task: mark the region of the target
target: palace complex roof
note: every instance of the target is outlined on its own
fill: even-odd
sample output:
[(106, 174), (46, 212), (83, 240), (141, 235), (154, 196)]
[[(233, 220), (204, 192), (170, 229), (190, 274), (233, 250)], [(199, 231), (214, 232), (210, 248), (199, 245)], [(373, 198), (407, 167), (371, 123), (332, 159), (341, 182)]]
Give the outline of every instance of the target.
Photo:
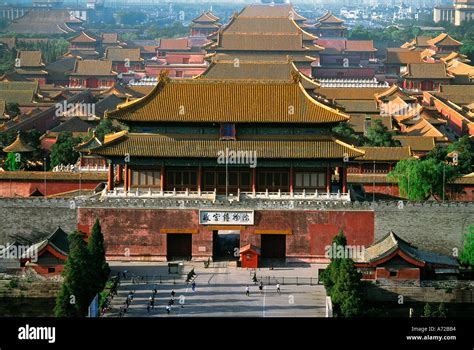
[(126, 122), (209, 122), (232, 123), (332, 123), (348, 120), (348, 116), (333, 108), (326, 106), (315, 100), (308, 94), (298, 77), (292, 81), (258, 80), (251, 80), (245, 81), (231, 80), (192, 79), (170, 80), (163, 76), (151, 93), (141, 99), (121, 105), (114, 111), (107, 113), (110, 118)]

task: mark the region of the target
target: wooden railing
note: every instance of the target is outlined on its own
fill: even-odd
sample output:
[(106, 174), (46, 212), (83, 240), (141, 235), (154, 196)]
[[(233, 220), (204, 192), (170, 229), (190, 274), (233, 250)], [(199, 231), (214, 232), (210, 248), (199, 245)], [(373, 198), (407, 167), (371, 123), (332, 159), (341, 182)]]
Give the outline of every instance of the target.
[[(242, 192), (238, 190), (237, 194), (231, 194), (226, 198), (230, 201), (239, 201), (247, 199), (295, 200), (347, 201), (350, 201), (350, 192), (345, 193), (339, 192), (333, 193), (321, 192), (316, 190), (314, 191), (284, 192), (280, 191), (276, 192)], [(103, 190), (103, 196), (114, 197), (157, 198), (185, 198), (190, 199), (195, 198), (215, 201), (218, 196), (220, 199), (226, 197), (223, 195), (218, 195), (216, 190), (212, 191), (192, 191), (188, 190), (182, 191), (164, 191), (157, 189), (147, 188), (137, 188), (126, 191), (122, 188), (116, 188), (111, 191)]]

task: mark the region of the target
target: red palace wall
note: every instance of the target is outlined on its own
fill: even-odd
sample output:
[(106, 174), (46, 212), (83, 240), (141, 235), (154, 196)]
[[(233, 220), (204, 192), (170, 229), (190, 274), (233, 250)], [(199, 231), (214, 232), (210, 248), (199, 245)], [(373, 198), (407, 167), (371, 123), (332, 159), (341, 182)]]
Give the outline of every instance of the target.
[(365, 192), (368, 193), (376, 193), (388, 195), (398, 197), (400, 196), (399, 189), (397, 184), (375, 184), (375, 186), (372, 184), (363, 184)]
[(376, 271), (376, 279), (380, 279), (403, 280), (419, 280), (420, 278), (420, 269), (418, 268), (406, 268), (398, 269), (397, 272), (397, 276), (390, 276), (390, 271), (385, 268), (377, 268)]
[[(212, 257), (213, 237), (213, 232), (198, 223), (198, 210), (132, 209), (100, 208), (78, 208), (78, 227), (84, 231), (89, 232), (96, 219), (100, 220), (106, 243), (107, 255), (110, 260), (166, 260), (166, 232), (173, 231), (189, 232), (194, 231), (192, 235), (192, 249), (193, 259), (205, 259)], [(360, 245), (367, 246), (374, 242), (374, 211), (284, 211), (268, 210), (266, 211), (255, 211), (255, 225), (246, 227), (241, 230), (240, 241), (240, 247), (252, 242), (256, 247), (261, 247), (261, 234), (254, 234), (256, 230), (288, 230), (291, 234), (286, 235), (286, 258), (292, 260), (300, 260), (318, 262), (327, 262), (324, 256), (326, 246), (330, 245), (333, 237), (341, 228), (345, 232), (349, 245)]]
[(86, 190), (91, 190), (96, 188), (101, 181), (87, 182), (83, 180), (80, 186), (78, 181), (55, 181), (47, 180), (45, 190), (44, 181), (20, 181), (0, 180), (0, 197), (14, 197), (18, 196), (23, 197), (28, 197), (37, 189), (44, 195), (54, 195), (60, 193), (72, 191), (81, 189)]

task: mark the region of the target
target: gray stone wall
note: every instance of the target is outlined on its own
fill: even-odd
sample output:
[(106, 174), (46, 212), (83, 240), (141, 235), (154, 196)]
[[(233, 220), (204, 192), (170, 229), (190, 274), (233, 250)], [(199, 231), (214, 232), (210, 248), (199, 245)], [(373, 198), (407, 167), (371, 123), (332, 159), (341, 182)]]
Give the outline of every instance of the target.
[(45, 235), (53, 232), (59, 225), (67, 232), (71, 232), (76, 228), (77, 216), (77, 210), (70, 207), (69, 202), (62, 200), (14, 199), (0, 199), (0, 244), (12, 243), (12, 235), (34, 236)]
[(452, 255), (455, 248), (459, 252), (462, 247), (462, 238), (469, 224), (474, 225), (474, 203), (406, 203), (402, 206), (382, 204), (374, 206), (375, 213), (375, 239), (377, 240), (383, 237), (387, 232), (391, 230), (402, 238), (423, 249), (430, 250), (450, 255)]

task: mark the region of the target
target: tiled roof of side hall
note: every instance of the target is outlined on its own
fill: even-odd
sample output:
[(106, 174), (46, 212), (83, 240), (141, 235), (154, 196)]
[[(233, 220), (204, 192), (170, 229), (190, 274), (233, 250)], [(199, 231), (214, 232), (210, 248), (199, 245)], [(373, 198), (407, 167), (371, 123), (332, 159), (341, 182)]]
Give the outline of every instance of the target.
[(130, 48), (132, 49), (124, 48), (120, 48), (108, 47), (106, 50), (105, 54), (105, 58), (109, 60), (114, 61), (126, 62), (127, 60), (130, 62), (135, 62), (142, 61), (141, 57), (140, 56), (140, 48)]
[(117, 74), (112, 71), (112, 61), (108, 60), (76, 60), (76, 63), (73, 72), (70, 73), (70, 75), (79, 76), (87, 75), (98, 76), (112, 76)]
[(116, 44), (118, 41), (118, 34), (116, 33), (102, 33), (101, 36), (102, 40), (102, 44)]
[(209, 11), (206, 11), (196, 18), (191, 21), (194, 23), (214, 23), (218, 21), (219, 19), (218, 17), (213, 14)]
[(341, 99), (348, 100), (375, 100), (376, 94), (380, 94), (390, 89), (391, 88), (327, 88), (323, 87), (316, 91), (318, 94), (323, 96), (328, 99), (332, 99), (337, 100)]
[(446, 33), (441, 33), (436, 37), (432, 39), (427, 41), (428, 44), (435, 46), (461, 46), (462, 44), (461, 42), (456, 40)]
[(410, 147), (359, 147), (366, 153), (364, 155), (357, 158), (357, 160), (368, 161), (397, 161), (407, 159), (412, 156)]
[(25, 68), (28, 67), (43, 67), (44, 65), (42, 62), (42, 56), (41, 51), (30, 51), (22, 50), (18, 52), (17, 57), (19, 65), (19, 67)]
[(448, 74), (446, 64), (441, 62), (442, 63), (412, 63), (408, 64), (407, 72), (402, 75), (405, 78), (420, 79), (424, 78), (443, 79), (452, 79), (453, 77), (452, 75)]
[(428, 251), (420, 250), (391, 231), (381, 239), (365, 249), (362, 257), (358, 257), (355, 260), (356, 263), (364, 263), (375, 264), (383, 259), (391, 256), (398, 251), (401, 251), (404, 255), (412, 259), (410, 262), (418, 266), (425, 266), (426, 263), (441, 266), (453, 267), (457, 268), (459, 265), (455, 258), (449, 256)]
[(3, 149), (3, 152), (26, 153), (31, 152), (33, 152), (35, 149), (26, 143), (22, 138), (20, 133), (19, 132), (14, 142), (9, 145)]
[(395, 50), (387, 49), (387, 57), (384, 63), (387, 64), (394, 64), (401, 65), (399, 64), (405, 65), (411, 63), (423, 63), (421, 56), (420, 51), (406, 50), (407, 51)]
[[(111, 118), (124, 121), (147, 122), (169, 121), (182, 122), (220, 122), (237, 123), (248, 122), (263, 123), (268, 122), (291, 123), (331, 123), (349, 120), (348, 116), (337, 110), (324, 105), (313, 99), (306, 91), (303, 85), (295, 80), (290, 82), (280, 81), (253, 80), (247, 81), (194, 79), (170, 80), (163, 76), (151, 93), (141, 99), (120, 105), (117, 109), (106, 114)], [(273, 101), (270, 105), (267, 101)]]
[(398, 135), (393, 137), (394, 139), (399, 141), (405, 147), (410, 147), (414, 151), (431, 151), (435, 146), (435, 137), (415, 136), (406, 136)]
[(98, 40), (95, 36), (90, 33), (89, 33), (82, 31), (82, 32), (70, 39), (69, 38), (69, 42), (73, 43), (78, 42), (83, 43), (85, 42), (90, 43), (94, 43), (98, 41)]
[(342, 23), (345, 21), (341, 19), (336, 17), (331, 11), (328, 11), (326, 14), (321, 17), (317, 19), (317, 22), (322, 23)]

